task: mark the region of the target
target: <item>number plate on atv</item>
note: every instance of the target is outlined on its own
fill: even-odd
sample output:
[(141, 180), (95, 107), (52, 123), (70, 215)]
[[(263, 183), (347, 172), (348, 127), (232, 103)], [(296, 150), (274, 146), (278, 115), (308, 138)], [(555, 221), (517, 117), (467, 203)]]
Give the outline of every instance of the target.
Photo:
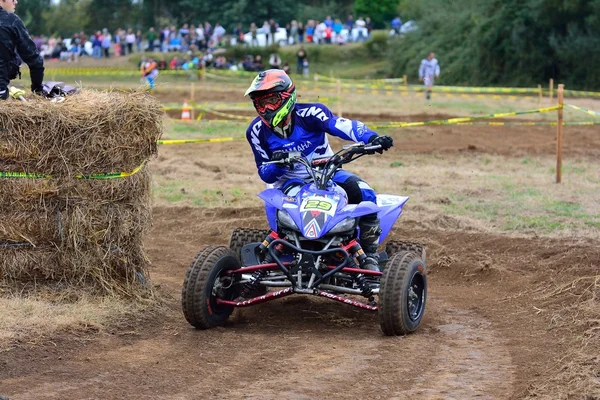
[(331, 216), (335, 215), (336, 207), (338, 202), (337, 200), (319, 196), (311, 196), (303, 199), (300, 209), (300, 213), (311, 211), (318, 211)]

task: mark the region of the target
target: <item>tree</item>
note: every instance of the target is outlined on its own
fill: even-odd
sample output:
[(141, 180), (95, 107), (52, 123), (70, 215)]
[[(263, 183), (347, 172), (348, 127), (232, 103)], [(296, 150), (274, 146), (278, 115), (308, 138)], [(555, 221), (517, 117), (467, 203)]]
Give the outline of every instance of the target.
[(31, 35), (39, 35), (45, 32), (45, 20), (42, 13), (50, 8), (50, 0), (28, 0), (26, 1), (19, 2), (17, 9), (17, 13), (23, 21)]
[(363, 18), (370, 17), (375, 28), (382, 28), (393, 19), (397, 11), (397, 8), (399, 4), (399, 0), (356, 0), (354, 4), (354, 9), (355, 17), (363, 16)]
[[(61, 2), (48, 8), (43, 12), (43, 16), (45, 23), (45, 33), (51, 35), (55, 35), (63, 37), (70, 37), (73, 33), (81, 31), (83, 27), (88, 25), (91, 14), (89, 8), (92, 0), (62, 0)], [(64, 17), (68, 14), (68, 18)]]

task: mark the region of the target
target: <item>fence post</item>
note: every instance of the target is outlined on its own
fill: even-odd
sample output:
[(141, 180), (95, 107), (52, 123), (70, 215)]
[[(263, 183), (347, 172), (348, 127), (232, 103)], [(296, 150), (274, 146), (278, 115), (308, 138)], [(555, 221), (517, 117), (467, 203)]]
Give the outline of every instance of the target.
[(538, 89), (539, 99), (538, 103), (540, 108), (542, 104), (542, 101), (543, 93), (541, 84), (538, 84)]
[(339, 117), (342, 117), (342, 97), (341, 80), (339, 79), (337, 79), (336, 89), (337, 97), (338, 112), (337, 113)]
[(204, 82), (206, 78), (205, 72), (206, 74), (206, 68), (205, 63), (201, 63), (201, 81)]
[(558, 112), (557, 135), (557, 154), (556, 177), (556, 183), (561, 183), (562, 177), (562, 151), (563, 129), (563, 96), (564, 84), (559, 84), (557, 98), (558, 96)]
[(553, 78), (550, 78), (549, 83), (549, 102), (551, 105), (553, 98), (553, 91), (554, 83)]

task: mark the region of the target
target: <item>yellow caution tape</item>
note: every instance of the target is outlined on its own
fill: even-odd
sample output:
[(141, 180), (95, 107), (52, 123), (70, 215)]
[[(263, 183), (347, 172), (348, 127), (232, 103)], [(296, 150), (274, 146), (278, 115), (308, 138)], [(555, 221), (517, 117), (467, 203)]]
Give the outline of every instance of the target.
[(600, 115), (600, 113), (598, 112), (593, 111), (573, 105), (569, 104), (565, 104), (569, 107), (577, 110), (588, 114), (594, 116), (599, 117)]
[(227, 142), (239, 140), (244, 140), (244, 137), (226, 137), (222, 138), (198, 139), (169, 139), (161, 140), (157, 141), (158, 144), (163, 145), (188, 144), (191, 143), (212, 143)]
[[(543, 113), (557, 110), (562, 107), (558, 104), (557, 106), (525, 111), (502, 113), (493, 114), (485, 116), (464, 117), (441, 120), (435, 120), (419, 122), (392, 122), (385, 126), (394, 127), (411, 127), (429, 125), (436, 125), (457, 124), (482, 119), (486, 119), (501, 118), (513, 116), (537, 113)], [(380, 122), (378, 126), (382, 126)]]
[[(140, 166), (136, 167), (133, 171), (129, 172), (124, 172), (104, 174), (98, 174), (82, 175), (80, 174), (75, 176), (76, 179), (98, 179), (98, 180), (122, 178), (132, 176), (139, 172), (145, 165), (147, 161), (144, 161)], [(16, 178), (39, 179), (53, 179), (52, 175), (46, 174), (33, 173), (21, 172), (6, 172), (0, 171), (0, 178)]]

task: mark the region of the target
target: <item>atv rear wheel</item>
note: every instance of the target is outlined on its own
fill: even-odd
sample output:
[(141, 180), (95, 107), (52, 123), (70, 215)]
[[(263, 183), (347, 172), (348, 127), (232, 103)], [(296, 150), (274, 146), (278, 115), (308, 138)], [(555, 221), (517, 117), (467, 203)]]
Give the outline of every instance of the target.
[(427, 283), (425, 263), (417, 253), (410, 251), (401, 251), (394, 254), (388, 262), (381, 278), (379, 297), (379, 308), (378, 312), (381, 329), (386, 336), (404, 335), (415, 331), (419, 326), (424, 313), (427, 294)]
[(232, 276), (227, 274), (227, 270), (234, 270), (240, 268), (240, 263), (238, 259), (229, 248), (222, 246), (217, 247), (213, 246), (206, 248), (195, 257), (187, 271), (182, 290), (182, 308), (185, 318), (190, 324), (199, 329), (207, 329), (224, 324), (233, 311), (234, 307), (217, 303), (217, 298), (228, 300), (234, 300), (239, 296), (240, 288)]
[(385, 250), (389, 259), (395, 254), (402, 251), (411, 251), (415, 253), (420, 256), (424, 263), (426, 260), (426, 249), (424, 245), (419, 243), (410, 242), (393, 240), (388, 242), (385, 247)]
[(241, 228), (236, 228), (232, 233), (230, 241), (229, 247), (233, 253), (237, 256), (240, 261), (242, 260), (242, 250), (245, 245), (250, 243), (257, 242), (262, 242), (266, 238), (269, 233), (269, 230), (263, 229)]

